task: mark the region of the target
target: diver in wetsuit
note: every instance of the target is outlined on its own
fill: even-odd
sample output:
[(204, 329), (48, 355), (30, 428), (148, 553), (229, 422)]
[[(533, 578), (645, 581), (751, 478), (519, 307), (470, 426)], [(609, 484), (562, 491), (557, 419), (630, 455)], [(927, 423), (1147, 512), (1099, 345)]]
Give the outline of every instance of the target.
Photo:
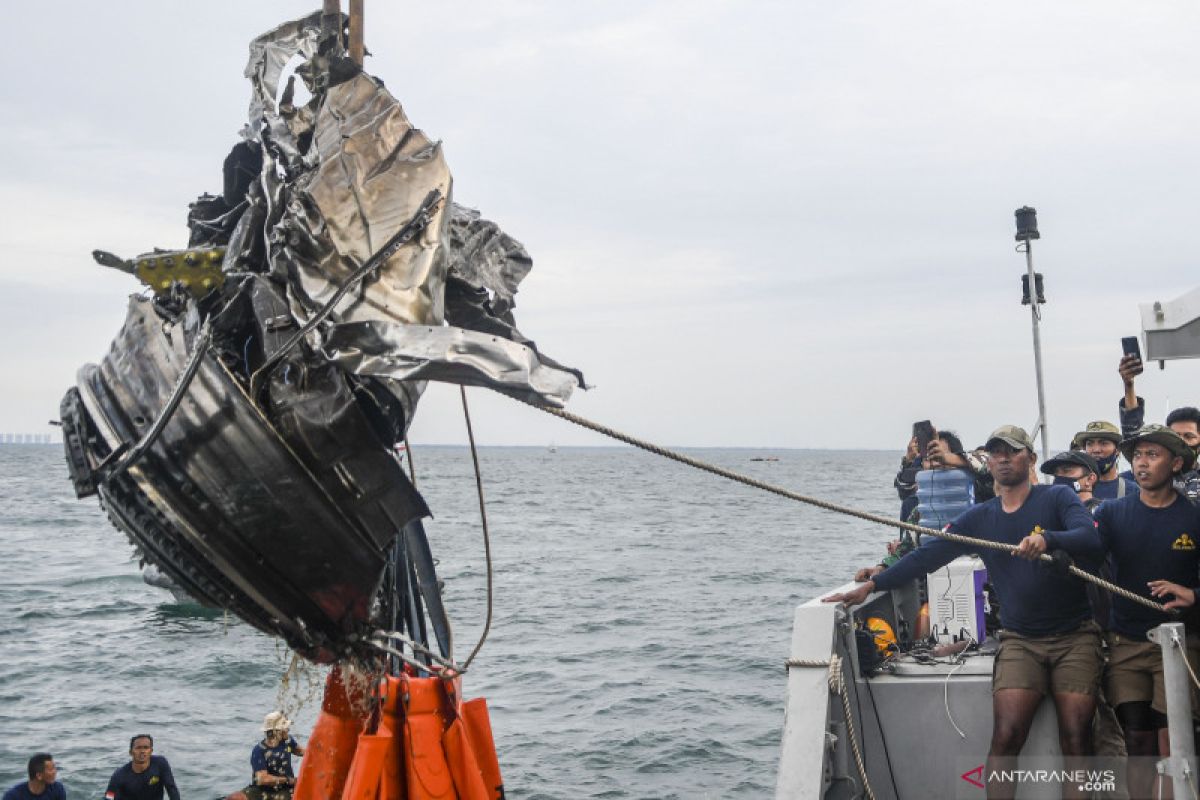
[(110, 779), (104, 800), (162, 800), (165, 793), (170, 800), (181, 800), (170, 765), (165, 758), (153, 755), (153, 738), (147, 734), (137, 734), (130, 739), (130, 762), (116, 770)]

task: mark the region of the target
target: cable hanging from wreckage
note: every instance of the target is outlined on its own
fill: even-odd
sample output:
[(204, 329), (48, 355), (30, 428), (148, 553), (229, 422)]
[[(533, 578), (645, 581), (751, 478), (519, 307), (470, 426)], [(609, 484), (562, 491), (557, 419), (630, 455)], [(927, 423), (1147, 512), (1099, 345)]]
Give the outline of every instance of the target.
[[(153, 291), (130, 298), (126, 321), (100, 364), (83, 366), (60, 406), (68, 466), (78, 497), (96, 494), (114, 525), (126, 533), (142, 557), (200, 603), (227, 609), (315, 662), (378, 662), (385, 651), (427, 675), (454, 663), (452, 635), (422, 519), (431, 513), (396, 456), (427, 380), (488, 387), (538, 405), (562, 407), (583, 376), (543, 355), (515, 326), (513, 297), (532, 262), (521, 245), (475, 211), (451, 203), (452, 180), (439, 144), (411, 125), (397, 100), (342, 49), (346, 18), (327, 0), (326, 11), (284, 24), (252, 41), (246, 75), (253, 84), (248, 125), (225, 161), (223, 192), (199, 197), (189, 208), (187, 249), (149, 252), (130, 260), (97, 250), (96, 262), (134, 275)], [(295, 103), (296, 76), (313, 96), (306, 104)], [(285, 68), (296, 56), (302, 62), (284, 85)], [(396, 646), (378, 643), (382, 630)]]

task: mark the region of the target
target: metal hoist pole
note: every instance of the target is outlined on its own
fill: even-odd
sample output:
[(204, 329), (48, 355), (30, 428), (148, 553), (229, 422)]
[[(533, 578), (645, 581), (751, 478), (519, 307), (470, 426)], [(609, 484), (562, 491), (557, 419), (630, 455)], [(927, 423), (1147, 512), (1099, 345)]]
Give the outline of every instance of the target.
[(1047, 427), (1042, 358), (1040, 335), (1040, 315), (1038, 299), (1036, 288), (1036, 281), (1032, 258), (1032, 242), (1027, 240), (1025, 246), (1032, 321), (1032, 327), (1038, 401), (1039, 424), (1043, 456), (1043, 463), (1050, 458)]
[(360, 67), (363, 67), (365, 53), (364, 36), (364, 0), (349, 0), (349, 38), (348, 49), (351, 60)]
[(1167, 709), (1170, 757), (1159, 762), (1158, 773), (1171, 775), (1174, 798), (1193, 797), (1197, 777), (1192, 722), (1191, 691), (1192, 685), (1186, 658), (1186, 644), (1183, 622), (1163, 623), (1149, 632), (1149, 638), (1160, 645), (1163, 664), (1165, 693)]
[(340, 0), (323, 0), (322, 13), (322, 27), (326, 33), (331, 32), (339, 28), (341, 24), (341, 17)]

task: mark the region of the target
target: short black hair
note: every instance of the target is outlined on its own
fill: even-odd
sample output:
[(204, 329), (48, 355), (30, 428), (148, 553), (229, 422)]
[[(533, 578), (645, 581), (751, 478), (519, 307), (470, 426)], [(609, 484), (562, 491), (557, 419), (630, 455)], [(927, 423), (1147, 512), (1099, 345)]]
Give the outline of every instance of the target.
[(1195, 407), (1183, 407), (1172, 410), (1168, 415), (1166, 419), (1166, 424), (1168, 427), (1178, 422), (1192, 422), (1196, 424), (1198, 429), (1200, 429), (1200, 410)]
[(28, 775), (30, 780), (36, 779), (37, 775), (43, 771), (47, 762), (53, 761), (53, 756), (49, 753), (42, 752), (34, 755), (29, 759), (27, 767)]
[(961, 441), (957, 435), (951, 431), (937, 431), (937, 438), (945, 442), (949, 447), (952, 453), (963, 453), (964, 449)]
[(138, 734), (131, 737), (129, 748), (131, 752), (134, 747), (135, 743), (138, 739), (145, 738), (149, 740), (151, 748), (153, 748), (153, 738), (151, 735), (142, 733), (144, 734)]

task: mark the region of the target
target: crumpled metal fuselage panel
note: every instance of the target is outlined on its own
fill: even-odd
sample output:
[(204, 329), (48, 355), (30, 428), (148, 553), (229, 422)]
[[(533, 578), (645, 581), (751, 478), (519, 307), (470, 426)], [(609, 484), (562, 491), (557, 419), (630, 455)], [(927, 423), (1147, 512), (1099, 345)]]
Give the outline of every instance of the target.
[[(410, 124), (398, 101), (371, 76), (363, 73), (328, 89), (316, 113), (312, 133), (316, 167), (297, 178), (275, 238), (283, 244), (274, 259), (277, 270), (282, 265), (287, 271), (290, 292), (301, 308), (296, 309), (300, 319), (326, 303), (354, 270), (363, 264), (414, 216), (431, 190), (448, 199), (451, 192), (451, 177), (440, 146)], [(442, 247), (449, 203), (442, 203), (420, 235), (387, 260), (378, 271), (335, 307), (338, 319), (343, 322), (376, 320), (417, 324), (440, 324), (445, 316), (443, 302), (446, 262)]]
[[(128, 470), (137, 485), (196, 550), (279, 625), (276, 631), (298, 650), (321, 661), (339, 656), (366, 624), (385, 565), (385, 547), (347, 515), (250, 402), (228, 370), (211, 353), (207, 355), (179, 407), (147, 453)], [(189, 355), (183, 324), (171, 324), (157, 314), (150, 301), (132, 297), (126, 322), (102, 364), (81, 369), (79, 385), (84, 402), (111, 447), (138, 440), (164, 405)]]

